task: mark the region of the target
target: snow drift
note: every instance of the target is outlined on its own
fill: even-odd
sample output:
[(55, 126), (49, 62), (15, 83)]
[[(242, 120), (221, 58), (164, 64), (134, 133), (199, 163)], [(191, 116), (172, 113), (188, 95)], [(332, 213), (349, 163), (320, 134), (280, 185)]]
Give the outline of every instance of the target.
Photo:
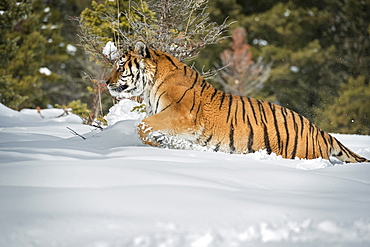
[[(162, 149), (144, 146), (136, 136), (135, 127), (140, 116), (130, 111), (131, 103), (123, 101), (112, 109), (107, 118), (115, 124), (101, 130), (82, 124), (80, 118), (72, 114), (61, 116), (63, 110), (53, 109), (41, 110), (42, 119), (36, 110), (27, 109), (17, 112), (0, 104), (0, 246), (207, 246), (370, 246), (370, 163), (356, 164), (343, 164), (338, 161), (314, 160), (287, 160), (275, 155), (268, 155), (263, 151), (246, 155), (236, 155), (188, 150)], [(334, 135), (345, 145), (364, 157), (370, 158), (370, 136)], [(86, 140), (72, 134), (69, 129), (83, 136)]]

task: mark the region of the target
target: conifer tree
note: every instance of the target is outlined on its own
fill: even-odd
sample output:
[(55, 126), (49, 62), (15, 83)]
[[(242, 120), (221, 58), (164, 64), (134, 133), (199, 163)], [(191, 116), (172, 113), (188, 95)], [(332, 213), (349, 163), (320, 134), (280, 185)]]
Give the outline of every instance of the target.
[[(324, 0), (326, 1), (275, 1), (273, 5), (257, 5), (256, 12), (249, 8), (254, 13), (248, 16), (245, 22), (247, 26), (249, 37), (249, 42), (257, 47), (256, 51), (266, 59), (274, 61), (269, 80), (264, 92), (264, 97), (274, 96), (275, 101), (300, 113), (316, 122), (316, 108), (327, 102), (332, 102), (338, 94), (341, 84), (347, 81), (349, 77), (354, 76), (365, 75), (365, 81), (369, 81), (369, 70), (364, 67), (369, 60), (370, 48), (369, 39), (364, 37), (369, 37), (368, 21), (370, 17), (367, 1), (348, 0), (344, 1)], [(261, 3), (267, 3), (272, 1), (264, 0)]]
[(316, 109), (317, 119), (319, 126), (329, 132), (370, 135), (370, 85), (365, 82), (365, 76), (360, 76), (356, 78), (349, 77), (349, 81), (340, 85), (339, 96), (335, 98), (333, 102), (327, 103), (320, 108)]
[(3, 0), (0, 6), (0, 19), (2, 35), (0, 35), (0, 47), (2, 54), (0, 69), (0, 87), (1, 103), (15, 109), (20, 109), (26, 107), (34, 107), (39, 106), (44, 107), (50, 102), (48, 93), (53, 89), (53, 85), (61, 76), (53, 70), (62, 62), (67, 60), (68, 56), (63, 39), (60, 34), (61, 23), (56, 20), (50, 20), (53, 15), (51, 8), (43, 4), (43, 1), (39, 0), (34, 1), (28, 0), (20, 2), (9, 0)]
[(256, 96), (262, 89), (265, 83), (268, 78), (271, 67), (271, 63), (267, 64), (263, 62), (261, 57), (255, 62), (253, 59), (253, 55), (250, 45), (246, 43), (247, 34), (244, 28), (239, 27), (232, 31), (232, 40), (231, 47), (223, 51), (220, 56), (223, 68), (217, 73), (217, 81), (220, 82), (224, 89), (224, 91), (236, 95), (252, 97)]

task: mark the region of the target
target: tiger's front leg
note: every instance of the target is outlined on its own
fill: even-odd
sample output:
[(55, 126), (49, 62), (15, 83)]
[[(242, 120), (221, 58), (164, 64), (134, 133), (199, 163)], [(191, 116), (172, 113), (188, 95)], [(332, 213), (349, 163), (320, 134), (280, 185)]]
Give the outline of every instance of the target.
[(138, 133), (143, 143), (148, 145), (155, 146), (172, 148), (181, 149), (186, 149), (188, 145), (196, 144), (197, 138), (197, 134), (199, 131), (199, 127), (196, 126), (190, 116), (178, 116), (178, 114), (171, 114), (168, 112), (162, 112), (146, 118), (141, 121), (138, 126)]

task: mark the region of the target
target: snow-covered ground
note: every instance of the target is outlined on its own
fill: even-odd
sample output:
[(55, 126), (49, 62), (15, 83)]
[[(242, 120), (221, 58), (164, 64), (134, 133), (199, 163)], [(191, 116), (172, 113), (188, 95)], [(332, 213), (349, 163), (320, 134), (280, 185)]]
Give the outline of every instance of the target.
[[(0, 104), (0, 247), (46, 246), (79, 246), (105, 247), (116, 246), (205, 246), (370, 246), (370, 164), (341, 164), (334, 160), (335, 166), (324, 160), (288, 160), (262, 152), (246, 155), (234, 155), (197, 151), (161, 149), (142, 145), (135, 134), (136, 120), (117, 121), (125, 113), (122, 105), (112, 109), (108, 119), (116, 123), (102, 131), (82, 124), (80, 118), (72, 114), (56, 118), (63, 110), (51, 109), (41, 110), (41, 115), (35, 110), (23, 110), (18, 113)], [(370, 159), (370, 136), (335, 135), (339, 140), (359, 154)], [(72, 134), (68, 128), (84, 136), (86, 140)]]

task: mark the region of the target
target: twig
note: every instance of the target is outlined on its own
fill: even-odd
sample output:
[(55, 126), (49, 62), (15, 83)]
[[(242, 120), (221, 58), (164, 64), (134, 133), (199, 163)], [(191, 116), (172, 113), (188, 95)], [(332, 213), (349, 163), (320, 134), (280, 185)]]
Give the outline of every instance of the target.
[(44, 117), (41, 113), (41, 109), (38, 105), (36, 108), (37, 112), (41, 117), (41, 118), (45, 118)]
[(104, 129), (104, 128), (98, 124), (91, 123), (93, 124), (89, 124), (90, 126), (100, 129), (102, 132)]
[(79, 134), (75, 131), (72, 129), (68, 127), (65, 127), (69, 130), (70, 130), (71, 133), (82, 138), (84, 140), (85, 140), (87, 139), (83, 136)]
[(59, 118), (65, 115), (69, 115), (68, 109), (66, 108), (64, 108), (63, 111), (63, 113), (55, 117), (55, 118)]

